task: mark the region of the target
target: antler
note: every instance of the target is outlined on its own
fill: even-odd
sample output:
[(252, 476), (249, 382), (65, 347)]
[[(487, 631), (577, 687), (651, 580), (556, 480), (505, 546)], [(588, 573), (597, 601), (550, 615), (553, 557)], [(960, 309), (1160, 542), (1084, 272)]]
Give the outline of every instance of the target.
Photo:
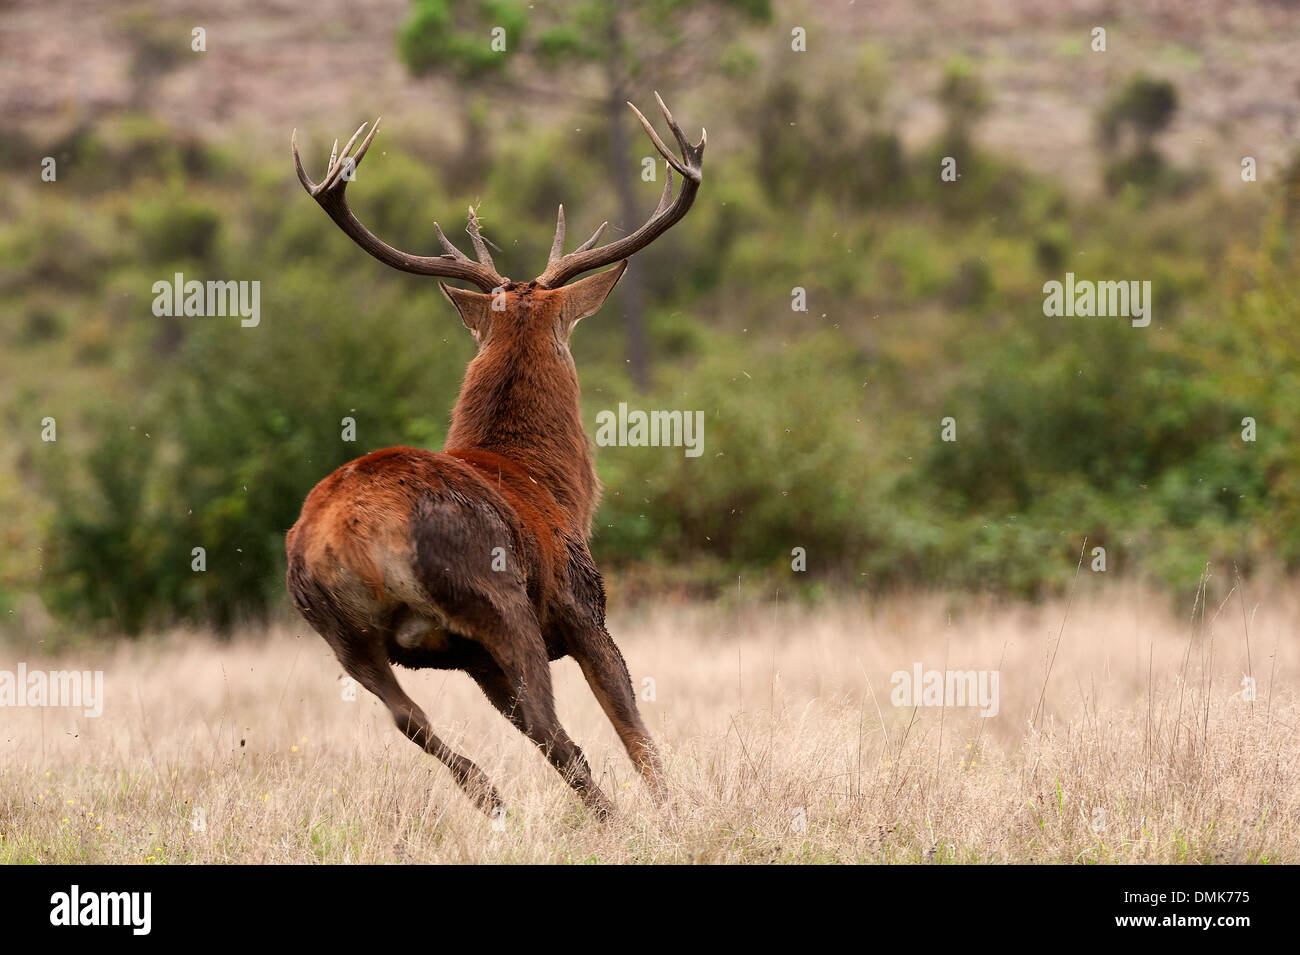
[(293, 135), (292, 148), (298, 176), (307, 191), (345, 233), (367, 252), (385, 264), (400, 270), (421, 275), (437, 276), (468, 281), (487, 292), (510, 284), (510, 280), (499, 274), (482, 238), (474, 208), (470, 207), (468, 215), (468, 229), (478, 260), (474, 261), (459, 251), (445, 236), (435, 221), (434, 228), (438, 239), (447, 254), (436, 256), (417, 256), (396, 249), (386, 244), (366, 228), (349, 209), (344, 194), (353, 172), (360, 163), (375, 136), (380, 120), (378, 119), (354, 155), (348, 155), (368, 124), (363, 124), (348, 142), (340, 155), (336, 139), (325, 176), (320, 184), (313, 183), (304, 170), (296, 144), (296, 128)]
[[(657, 208), (641, 228), (623, 238), (600, 247), (593, 248), (608, 223), (602, 223), (591, 237), (573, 252), (566, 255), (562, 254), (565, 231), (564, 206), (559, 207), (556, 231), (547, 268), (535, 281), (546, 288), (557, 288), (581, 273), (604, 266), (628, 257), (646, 246), (683, 217), (692, 205), (702, 179), (702, 158), (708, 135), (703, 129), (700, 143), (691, 145), (656, 91), (655, 98), (682, 151), (681, 160), (668, 149), (649, 122), (633, 104), (628, 103), (659, 152), (668, 162), (665, 187)], [(682, 188), (674, 200), (672, 169), (677, 170), (683, 178)]]

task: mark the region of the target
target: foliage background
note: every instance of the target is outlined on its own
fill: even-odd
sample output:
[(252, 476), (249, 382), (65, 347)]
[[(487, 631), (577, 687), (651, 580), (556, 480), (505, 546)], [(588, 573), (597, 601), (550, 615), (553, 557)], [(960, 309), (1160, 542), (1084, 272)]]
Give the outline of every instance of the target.
[[(597, 448), (605, 494), (592, 547), (622, 595), (725, 594), (737, 583), (813, 599), (830, 590), (957, 588), (1038, 596), (1067, 587), (1084, 541), (1107, 548), (1107, 572), (1190, 594), (1208, 561), (1290, 573), (1300, 562), (1300, 377), (1296, 372), (1300, 171), (1294, 104), (1275, 129), (1243, 136), (1234, 102), (1215, 100), (1191, 74), (1229, 64), (1266, 34), (1297, 43), (1295, 17), (1265, 22), (1275, 5), (1242, 4), (1257, 20), (1225, 20), (1217, 37), (1115, 13), (1108, 21), (1113, 54), (1088, 50), (1093, 9), (1062, 12), (1039, 67), (1067, 86), (1109, 60), (1089, 93), (1086, 152), (1043, 169), (1033, 141), (999, 134), (1000, 116), (1033, 111), (983, 32), (1011, 37), (996, 19), (912, 48), (837, 24), (846, 13), (796, 5), (709, 5), (700, 12), (665, 2), (628, 29), (673, 23), (679, 48), (654, 77), (628, 70), (633, 99), (645, 109), (659, 88), (690, 135), (709, 127), (705, 183), (690, 217), (634, 261), (644, 298), (648, 387), (634, 384), (619, 298), (574, 336), (588, 427), (603, 407), (702, 409), (705, 455), (650, 448)], [(345, 240), (301, 191), (287, 154), (288, 126), (297, 125), (308, 168), (318, 176), (333, 137), (384, 111), (386, 124), (349, 197), (361, 218), (395, 246), (428, 251), (436, 218), (451, 235), (466, 204), (476, 203), (506, 275), (539, 272), (561, 200), (575, 236), (616, 210), (602, 48), (518, 47), (561, 63), (521, 62), (489, 83), (473, 72), (413, 76), (412, 36), (437, 3), (398, 4), (344, 28), (296, 26), (344, 77), (296, 122), (277, 123), (253, 115), (303, 83), (272, 70), (225, 115), (196, 93), (193, 121), (174, 115), (196, 69), (219, 84), (261, 48), (211, 27), (207, 53), (191, 53), (189, 9), (126, 8), (103, 16), (121, 56), (112, 78), (63, 110), (30, 91), (31, 110), (6, 110), (0, 158), (8, 188), (0, 195), (0, 407), (10, 435), (0, 465), (0, 608), (12, 631), (43, 636), (102, 630), (134, 632), (182, 620), (225, 626), (283, 611), (283, 537), (310, 486), (342, 462), (390, 443), (439, 448), (471, 343), (433, 282), (385, 270)], [(1045, 319), (1041, 286), (1070, 270), (1082, 278), (1151, 280), (1155, 319), (1143, 330), (1116, 319)], [(244, 330), (234, 318), (154, 318), (151, 285), (172, 276), (261, 281), (261, 326)], [(486, 3), (486, 14), (552, 37), (573, 8)], [(350, 51), (388, 65), (372, 86), (348, 77)], [(38, 18), (69, 14), (56, 4), (14, 15), (8, 46)], [(632, 171), (650, 148), (638, 130), (623, 154)], [(635, 179), (636, 202), (648, 214), (660, 187)], [(1259, 153), (1259, 182), (1240, 181), (1240, 157)], [(1284, 103), (1300, 69), (1294, 57), (1275, 86)], [(810, 52), (790, 51), (792, 24), (808, 25)], [(940, 182), (941, 157), (956, 157), (960, 181)], [(791, 548), (807, 549), (808, 573), (791, 573)], [(43, 156), (57, 159), (57, 183), (39, 181)], [(958, 441), (939, 441), (942, 417), (957, 419)], [(340, 440), (342, 416), (357, 419), (357, 443)], [(192, 547), (207, 549), (207, 572), (190, 571)], [(40, 441), (43, 417), (58, 420), (58, 441)], [(807, 289), (808, 312), (791, 311), (793, 287)], [(1257, 420), (1258, 441), (1241, 441), (1245, 416)], [(475, 33), (473, 17), (447, 27)]]

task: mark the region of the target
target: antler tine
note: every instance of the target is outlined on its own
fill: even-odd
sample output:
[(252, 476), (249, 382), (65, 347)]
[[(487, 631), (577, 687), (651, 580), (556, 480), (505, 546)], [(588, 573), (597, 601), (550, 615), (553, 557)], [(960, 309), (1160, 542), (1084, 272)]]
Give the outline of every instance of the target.
[(468, 231), (479, 262), (486, 267), (495, 271), (495, 266), (489, 251), (481, 235), (479, 224), (474, 208), (470, 206), (468, 210)]
[(656, 90), (654, 95), (669, 126), (684, 156), (690, 159), (698, 160), (701, 156), (707, 141), (707, 131), (702, 128), (701, 143), (697, 146), (693, 146), (685, 136), (680, 126), (674, 119), (668, 108)]
[(381, 120), (377, 119), (354, 153), (353, 148), (370, 123), (363, 123), (340, 151), (335, 140), (325, 178), (318, 185), (307, 175), (298, 150), (295, 129), (291, 140), (292, 152), (298, 177), (304, 188), (348, 236), (370, 254), (391, 267), (415, 274), (443, 277), (470, 282), (487, 292), (509, 284), (509, 279), (499, 274), (482, 238), (474, 211), (470, 208), (470, 232), (479, 261), (472, 261), (449, 242), (436, 222), (433, 227), (446, 254), (437, 256), (417, 256), (392, 248), (370, 232), (355, 216), (347, 205), (345, 192), (353, 171), (358, 167), (375, 137)]
[[(557, 229), (557, 237), (546, 269), (535, 281), (545, 288), (557, 288), (581, 273), (605, 266), (627, 257), (649, 244), (683, 217), (692, 205), (702, 179), (702, 160), (708, 134), (703, 130), (699, 144), (690, 143), (657, 91), (655, 98), (682, 152), (680, 157), (667, 147), (652, 125), (634, 104), (628, 103), (657, 150), (667, 161), (665, 186), (655, 210), (644, 224), (634, 232), (599, 248), (593, 248), (605, 227), (604, 223), (587, 242), (568, 255), (560, 255), (562, 229)], [(683, 177), (681, 188), (674, 197), (672, 172), (675, 168)]]
[(466, 262), (472, 262), (472, 260), (457, 248), (445, 235), (436, 221), (433, 224), (436, 235), (441, 245), (446, 251), (450, 255), (459, 261)]
[(688, 175), (687, 169), (681, 162), (667, 147), (649, 122), (634, 104), (628, 102), (627, 104), (633, 111), (652, 141), (656, 148), (672, 167), (676, 168), (683, 176)]
[(601, 223), (589, 239), (579, 246), (575, 251), (575, 253), (588, 251), (593, 247), (605, 230), (608, 225), (608, 220)]
[(358, 148), (354, 156), (354, 167), (359, 165), (369, 148), (375, 136), (382, 121), (382, 116), (377, 118), (370, 132), (362, 143)]
[(566, 226), (563, 203), (560, 203), (558, 208), (556, 229), (552, 245), (548, 259), (548, 266), (553, 263), (558, 262), (562, 256), (563, 244), (565, 237)]
[(369, 123), (363, 123), (348, 141), (340, 154), (337, 150), (337, 139), (335, 142), (334, 151), (325, 179), (318, 188), (323, 189), (329, 188), (347, 170), (349, 159), (351, 160), (353, 173), (359, 165), (378, 127), (380, 119), (377, 119), (369, 135), (355, 156), (350, 156), (352, 148)]
[(300, 181), (309, 194), (315, 195), (316, 185), (307, 174), (302, 163), (296, 141), (296, 128), (294, 128), (291, 139), (291, 147), (297, 174)]
[(668, 208), (672, 198), (673, 186), (672, 169), (672, 165), (667, 165), (665, 186), (658, 205), (656, 208), (654, 215), (658, 215)]
[[(560, 204), (557, 219), (557, 228), (550, 255), (548, 259), (548, 267), (558, 262), (563, 258), (562, 247), (566, 228), (563, 205)], [(608, 225), (607, 221), (601, 223), (589, 239), (576, 248), (574, 253), (585, 252), (592, 248), (601, 236)]]

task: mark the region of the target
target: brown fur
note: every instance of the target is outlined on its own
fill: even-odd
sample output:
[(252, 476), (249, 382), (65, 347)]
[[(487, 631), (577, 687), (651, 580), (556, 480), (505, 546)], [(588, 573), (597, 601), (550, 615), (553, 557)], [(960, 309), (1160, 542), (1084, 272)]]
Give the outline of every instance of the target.
[(476, 766), (441, 743), (424, 714), (399, 687), (390, 664), (466, 670), (503, 714), (534, 740), (587, 804), (603, 814), (610, 804), (593, 781), (586, 760), (555, 718), (548, 661), (567, 655), (575, 657), (637, 767), (658, 796), (663, 789), (656, 749), (639, 716), (626, 664), (605, 627), (605, 592), (586, 543), (600, 492), (589, 442), (581, 426), (578, 377), (567, 345), (575, 323), (598, 309), (623, 272), (627, 262), (555, 290), (519, 282), (506, 286), (499, 296), (442, 286), (480, 346), (467, 369), (443, 453), (397, 446), (371, 453), (336, 470), (313, 488), (287, 537), (288, 587), (296, 606), (329, 643), (347, 672), (384, 701), (401, 730), (451, 768), (457, 780), (486, 811), (501, 806), (500, 796)]

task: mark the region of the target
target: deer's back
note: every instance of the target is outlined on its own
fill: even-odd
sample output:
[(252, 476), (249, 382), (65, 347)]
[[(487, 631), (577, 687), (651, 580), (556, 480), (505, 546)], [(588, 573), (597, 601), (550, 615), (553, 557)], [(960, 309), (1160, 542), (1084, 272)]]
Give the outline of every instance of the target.
[(543, 625), (566, 560), (563, 542), (555, 529), (563, 525), (557, 504), (518, 464), (494, 454), (476, 451), (435, 452), (396, 446), (377, 451), (343, 465), (319, 483), (308, 495), (299, 518), (286, 536), (290, 586), (300, 610), (314, 598), (330, 605), (324, 611), (343, 616), (352, 624), (368, 630), (389, 627), (408, 610), (436, 619), (451, 617), (498, 588), (524, 587)]

